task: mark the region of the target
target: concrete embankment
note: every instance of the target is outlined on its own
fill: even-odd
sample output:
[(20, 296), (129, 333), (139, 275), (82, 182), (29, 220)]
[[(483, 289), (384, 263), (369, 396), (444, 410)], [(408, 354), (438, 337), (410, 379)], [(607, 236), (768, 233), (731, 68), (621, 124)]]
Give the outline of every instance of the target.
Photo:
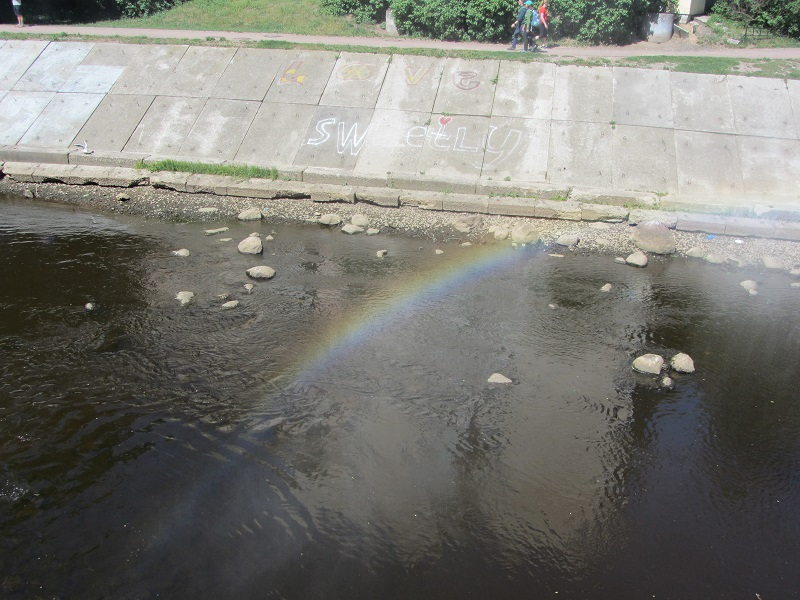
[[(125, 167), (166, 158), (276, 167), (283, 182), (214, 182), (195, 175), (135, 175), (151, 183), (175, 189), (214, 188), (217, 193), (274, 198), (278, 192), (391, 205), (414, 204), (424, 208), (567, 219), (628, 219), (631, 209), (666, 209), (673, 226), (718, 233), (800, 239), (793, 221), (800, 215), (800, 82), (737, 76), (715, 76), (613, 67), (562, 66), (541, 62), (448, 59), (395, 55), (78, 42), (8, 41), (0, 43), (0, 158), (9, 177), (78, 182), (104, 178), (101, 166)], [(90, 154), (78, 147), (86, 140)]]

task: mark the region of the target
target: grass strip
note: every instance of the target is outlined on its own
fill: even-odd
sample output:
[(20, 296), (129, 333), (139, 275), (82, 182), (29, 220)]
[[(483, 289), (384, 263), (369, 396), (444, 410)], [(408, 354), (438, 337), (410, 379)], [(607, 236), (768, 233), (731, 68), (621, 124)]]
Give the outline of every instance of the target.
[(274, 180), (278, 178), (278, 171), (274, 168), (244, 165), (229, 165), (182, 161), (168, 159), (149, 163), (141, 161), (137, 164), (138, 168), (154, 171), (161, 171), (184, 172), (199, 174), (219, 175), (250, 179), (249, 178)]

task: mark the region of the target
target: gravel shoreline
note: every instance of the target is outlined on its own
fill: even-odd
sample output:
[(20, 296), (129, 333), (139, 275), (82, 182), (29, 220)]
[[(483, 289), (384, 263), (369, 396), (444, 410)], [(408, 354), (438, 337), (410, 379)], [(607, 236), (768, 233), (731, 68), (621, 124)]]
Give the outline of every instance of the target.
[[(407, 206), (395, 208), (366, 204), (323, 203), (300, 199), (263, 200), (259, 199), (186, 193), (143, 186), (129, 189), (47, 183), (35, 184), (19, 183), (6, 178), (0, 181), (0, 193), (69, 205), (103, 213), (120, 214), (167, 221), (216, 223), (235, 219), (242, 210), (254, 207), (260, 208), (268, 222), (299, 223), (315, 223), (321, 214), (336, 213), (346, 222), (354, 215), (363, 214), (369, 219), (370, 225), (384, 233), (393, 233), (428, 239), (437, 242), (457, 242), (511, 244), (509, 240), (495, 240), (489, 229), (494, 226), (512, 230), (524, 223), (532, 223), (541, 233), (542, 242), (547, 246), (555, 246), (554, 251), (594, 252), (612, 256), (626, 256), (638, 249), (629, 237), (633, 227), (626, 223), (609, 223), (540, 219), (491, 215), (480, 215), (480, 223), (469, 233), (461, 233), (453, 227), (453, 220), (459, 216), (476, 217), (472, 214), (434, 211)], [(786, 273), (800, 268), (800, 242), (674, 231), (678, 256), (696, 255), (698, 251), (704, 256), (712, 254), (723, 258), (725, 267), (764, 268), (764, 258), (771, 258), (782, 264)], [(556, 240), (563, 234), (576, 235), (581, 239), (577, 247), (557, 246)], [(117, 198), (124, 193), (129, 199), (122, 201)]]

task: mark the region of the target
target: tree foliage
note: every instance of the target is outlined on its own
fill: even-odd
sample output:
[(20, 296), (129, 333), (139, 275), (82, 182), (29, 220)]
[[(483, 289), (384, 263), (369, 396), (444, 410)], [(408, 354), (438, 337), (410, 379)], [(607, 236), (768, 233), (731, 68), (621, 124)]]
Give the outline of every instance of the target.
[(663, 0), (550, 0), (549, 12), (552, 16), (552, 26), (558, 34), (585, 42), (596, 44), (608, 43), (625, 44), (641, 38), (645, 15), (665, 9), (670, 2)]
[(100, 20), (143, 16), (166, 10), (187, 0), (38, 0), (34, 1), (23, 2), (26, 18), (34, 22), (48, 22), (52, 23), (69, 22), (87, 22)]
[(727, 17), (770, 30), (774, 32), (788, 35), (794, 37), (800, 37), (800, 0), (716, 0), (712, 11)]
[(388, 0), (322, 0), (322, 6), (324, 10), (330, 14), (337, 16), (352, 14), (357, 22), (362, 23), (375, 23), (382, 22), (385, 17), (385, 12), (391, 2)]
[(510, 36), (510, 23), (514, 20), (518, 6), (516, 2), (509, 0), (473, 0), (469, 2), (455, 2), (451, 0), (391, 0), (391, 8), (400, 33), (412, 35), (420, 35), (447, 40), (463, 40), (496, 41)]

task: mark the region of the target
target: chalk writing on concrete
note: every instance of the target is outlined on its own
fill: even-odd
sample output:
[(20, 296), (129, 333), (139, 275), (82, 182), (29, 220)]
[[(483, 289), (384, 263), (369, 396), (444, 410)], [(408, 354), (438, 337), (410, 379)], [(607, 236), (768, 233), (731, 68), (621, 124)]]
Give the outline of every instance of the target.
[(355, 63), (354, 64), (344, 65), (339, 71), (337, 75), (339, 79), (346, 81), (358, 81), (367, 79), (372, 75), (372, 70), (370, 66), (365, 64)]
[(414, 126), (408, 129), (405, 139), (405, 146), (421, 148), (427, 143), (428, 147), (441, 152), (462, 152), (483, 155), (483, 168), (495, 168), (513, 154), (520, 144), (522, 137), (522, 132), (517, 129), (501, 129), (490, 125), (480, 141), (474, 139), (470, 140), (467, 127), (448, 127), (452, 120), (450, 116), (440, 116), (437, 125), (426, 125)]
[(280, 79), (278, 83), (280, 84), (294, 83), (303, 84), (306, 75), (299, 75), (298, 72), (303, 62), (298, 60), (293, 60)]
[(454, 85), (461, 90), (469, 91), (475, 89), (481, 84), (476, 78), (480, 75), (475, 71), (456, 71), (453, 76)]
[(417, 69), (413, 74), (410, 68), (406, 67), (403, 71), (407, 82), (409, 85), (416, 86), (421, 80), (428, 72), (429, 68), (425, 67), (421, 67)]
[(314, 146), (320, 146), (331, 140), (332, 135), (332, 130), (335, 131), (335, 136), (336, 150), (338, 154), (342, 155), (349, 151), (352, 156), (358, 155), (369, 130), (369, 125), (360, 134), (358, 123), (349, 124), (343, 121), (339, 121), (334, 117), (330, 117), (317, 122), (315, 129), (317, 136), (313, 137), (306, 141), (306, 144)]

